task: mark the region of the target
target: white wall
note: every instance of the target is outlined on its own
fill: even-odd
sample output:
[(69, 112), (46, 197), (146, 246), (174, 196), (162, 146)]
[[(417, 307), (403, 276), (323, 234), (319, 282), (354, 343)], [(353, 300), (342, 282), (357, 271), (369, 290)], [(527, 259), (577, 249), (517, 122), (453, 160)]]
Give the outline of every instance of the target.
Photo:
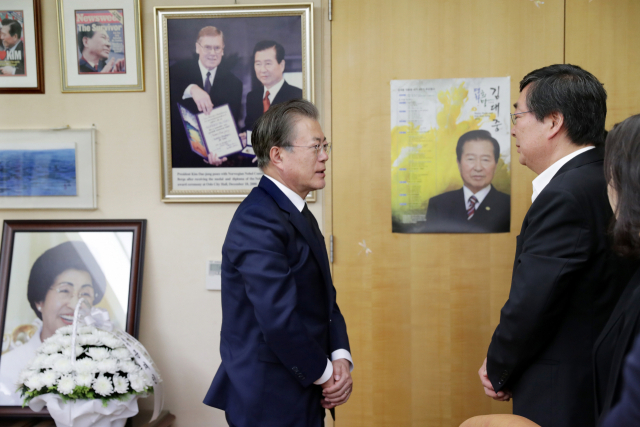
[[(0, 219), (119, 219), (144, 218), (148, 220), (140, 326), (140, 339), (150, 352), (160, 369), (165, 382), (166, 398), (165, 407), (177, 416), (175, 427), (226, 426), (223, 413), (201, 403), (220, 361), (218, 346), (221, 320), (220, 293), (204, 289), (204, 276), (207, 260), (221, 259), (221, 249), (227, 227), (238, 204), (166, 204), (161, 202), (160, 144), (158, 122), (156, 63), (153, 6), (164, 6), (234, 3), (212, 0), (142, 0), (142, 30), (146, 91), (141, 93), (109, 93), (61, 94), (55, 0), (42, 0), (42, 14), (46, 94), (42, 95), (2, 95), (0, 105), (0, 129), (42, 129), (69, 125), (73, 128), (87, 128), (94, 124), (97, 128), (97, 157), (98, 211), (0, 210)], [(316, 84), (322, 80), (320, 59), (320, 18), (320, 0), (315, 0), (316, 40)], [(322, 225), (322, 191), (317, 203), (311, 205), (311, 210)], [(152, 406), (152, 399), (147, 399), (141, 404), (148, 408)], [(322, 91), (316, 90), (317, 102)]]

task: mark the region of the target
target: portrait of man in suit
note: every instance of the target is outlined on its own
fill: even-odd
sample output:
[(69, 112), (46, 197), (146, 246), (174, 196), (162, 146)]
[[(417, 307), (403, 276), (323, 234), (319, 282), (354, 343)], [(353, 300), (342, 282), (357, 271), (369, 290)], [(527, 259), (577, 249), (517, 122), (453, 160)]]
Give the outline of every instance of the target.
[(510, 226), (510, 196), (497, 190), (491, 185), (500, 156), (500, 147), (498, 142), (487, 130), (472, 130), (464, 134), (459, 138), (456, 148), (457, 163), (463, 183), (463, 188), (456, 190), (450, 191), (431, 198), (428, 204), (426, 219), (426, 232), (445, 233), (492, 233), (509, 232)]
[(484, 362), (478, 372), (486, 394), (497, 400), (508, 400), (513, 397), (513, 412), (546, 427), (595, 426), (595, 418), (592, 349), (633, 271), (629, 264), (612, 253), (607, 232), (613, 213), (609, 203), (603, 169), (606, 105), (607, 94), (601, 82), (589, 72), (570, 64), (558, 64), (531, 71), (520, 83), (520, 92), (512, 118), (511, 134), (516, 140), (520, 162), (538, 175), (533, 181), (532, 203), (524, 218), (517, 242), (509, 297), (502, 310)]
[(7, 76), (14, 75), (25, 75), (25, 67), (24, 46), (22, 40), (22, 26), (18, 21), (11, 19), (2, 19), (0, 31), (0, 39), (4, 48), (4, 58), (3, 62), (10, 62), (11, 65), (0, 66), (0, 74)]
[(331, 148), (318, 121), (318, 110), (306, 100), (294, 100), (273, 106), (256, 122), (254, 130), (254, 147), (263, 176), (259, 184), (239, 206), (230, 224), (222, 249), (222, 320), (220, 350), (222, 361), (203, 403), (224, 410), (230, 427), (280, 426), (297, 427), (320, 427), (324, 425), (325, 408), (332, 410), (348, 400), (352, 389), (351, 371), (353, 367), (345, 320), (338, 307), (323, 236), (305, 201), (308, 192), (324, 188), (326, 163)]
[(169, 73), (171, 105), (172, 166), (176, 168), (218, 166), (223, 164), (227, 159), (218, 157), (215, 153), (209, 153), (208, 158), (203, 158), (192, 151), (182, 122), (178, 106), (180, 104), (195, 114), (202, 113), (208, 114), (216, 107), (227, 104), (237, 126), (241, 111), (242, 83), (235, 75), (220, 66), (224, 55), (225, 44), (224, 35), (218, 28), (211, 26), (206, 26), (199, 31), (195, 46), (195, 56), (178, 62), (170, 67)]
[(285, 51), (283, 46), (275, 41), (265, 40), (257, 43), (253, 51), (254, 65), (255, 73), (262, 86), (255, 89), (248, 93), (246, 99), (246, 106), (245, 129), (252, 130), (256, 120), (269, 109), (271, 105), (275, 105), (293, 99), (301, 99), (303, 94), (300, 88), (290, 85), (284, 78), (285, 62)]

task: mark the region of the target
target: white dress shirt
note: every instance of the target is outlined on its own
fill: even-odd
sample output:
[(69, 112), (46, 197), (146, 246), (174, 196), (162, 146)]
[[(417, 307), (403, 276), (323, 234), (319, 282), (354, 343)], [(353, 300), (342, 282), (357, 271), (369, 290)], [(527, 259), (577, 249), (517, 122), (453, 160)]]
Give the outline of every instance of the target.
[[(202, 86), (203, 90), (206, 84), (207, 73), (210, 73), (209, 80), (211, 86), (212, 86), (217, 71), (217, 67), (211, 70), (207, 69), (201, 62), (202, 61), (198, 60), (199, 70), (200, 68), (203, 84)], [(194, 84), (190, 84), (184, 91), (182, 99), (188, 99), (192, 97), (190, 90)]]
[(472, 193), (472, 191), (465, 186), (463, 186), (463, 189), (465, 204), (467, 210), (472, 206), (469, 200), (472, 195), (475, 196), (478, 201), (475, 205), (475, 209), (476, 211), (486, 197), (491, 189), (491, 184), (488, 185), (476, 193)]
[(549, 183), (558, 171), (569, 161), (580, 154), (595, 148), (594, 146), (587, 146), (572, 153), (560, 159), (545, 170), (537, 177), (532, 182), (533, 191), (532, 196), (532, 204), (537, 197)]
[(274, 85), (269, 89), (265, 87), (263, 87), (264, 90), (262, 99), (264, 99), (264, 95), (265, 95), (268, 90), (269, 92), (269, 97), (270, 104), (274, 102), (273, 101), (275, 97), (283, 85), (286, 79), (282, 78), (279, 82)]
[[(306, 203), (298, 194), (273, 178), (265, 174), (264, 176), (272, 181), (290, 200), (301, 213)], [(350, 371), (352, 371), (354, 366), (350, 352), (345, 349), (339, 349), (332, 352), (331, 356), (331, 360), (346, 359), (350, 362)], [(313, 383), (317, 385), (321, 385), (330, 379), (333, 373), (333, 366), (330, 360), (327, 358), (327, 366), (322, 376)]]

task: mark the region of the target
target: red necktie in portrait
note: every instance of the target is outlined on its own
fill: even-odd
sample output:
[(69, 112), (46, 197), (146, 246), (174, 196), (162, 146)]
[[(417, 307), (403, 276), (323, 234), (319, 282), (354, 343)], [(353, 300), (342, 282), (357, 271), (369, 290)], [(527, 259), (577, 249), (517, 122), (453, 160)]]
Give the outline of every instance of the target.
[(269, 95), (270, 95), (269, 91), (266, 91), (263, 101), (263, 113), (264, 113), (268, 110), (270, 106)]

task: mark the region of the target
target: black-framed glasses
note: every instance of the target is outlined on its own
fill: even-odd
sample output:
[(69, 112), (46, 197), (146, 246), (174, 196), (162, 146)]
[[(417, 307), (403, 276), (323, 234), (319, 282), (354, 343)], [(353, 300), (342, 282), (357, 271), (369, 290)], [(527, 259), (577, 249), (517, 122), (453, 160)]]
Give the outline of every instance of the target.
[(513, 125), (515, 125), (518, 117), (517, 116), (521, 114), (530, 113), (532, 113), (531, 109), (530, 111), (520, 112), (516, 113), (512, 113), (510, 114)]
[(332, 148), (332, 144), (329, 142), (327, 142), (323, 144), (318, 144), (313, 146), (293, 145), (288, 145), (291, 147), (312, 148), (316, 151), (315, 152), (316, 156), (318, 156), (320, 152), (320, 150), (323, 150), (328, 156), (330, 153)]
[(214, 53), (218, 54), (222, 51), (223, 47), (219, 46), (204, 46), (197, 42), (197, 44), (201, 47), (208, 53)]

